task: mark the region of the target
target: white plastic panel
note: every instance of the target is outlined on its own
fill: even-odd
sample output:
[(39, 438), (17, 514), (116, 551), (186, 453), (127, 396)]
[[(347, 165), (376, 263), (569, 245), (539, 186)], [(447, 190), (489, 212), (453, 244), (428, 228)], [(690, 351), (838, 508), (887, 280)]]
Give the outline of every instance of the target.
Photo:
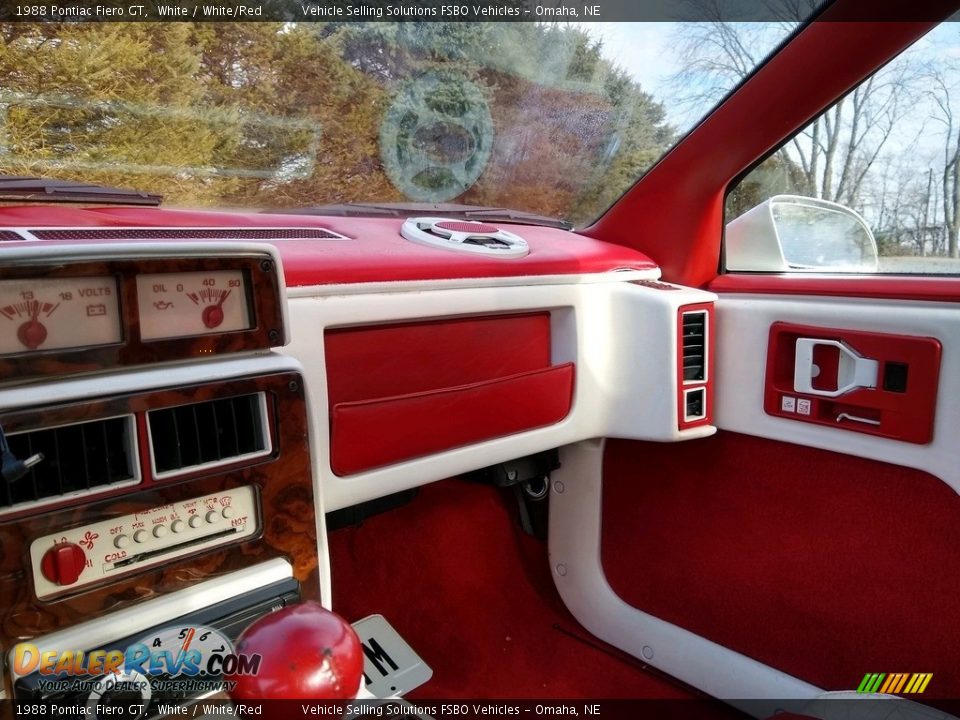
[(346, 477), (335, 476), (330, 467), (329, 421), (326, 412), (315, 413), (318, 443), (314, 450), (321, 458), (321, 482), (327, 512), (479, 468), (589, 438), (612, 437), (670, 441), (701, 437), (716, 432), (710, 425), (682, 431), (677, 430), (677, 313), (679, 306), (713, 301), (715, 295), (690, 289), (662, 289), (621, 281), (618, 273), (606, 274), (607, 281), (571, 282), (565, 284), (467, 287), (447, 288), (441, 283), (406, 292), (402, 283), (367, 294), (333, 294), (331, 289), (315, 288), (308, 292), (301, 288), (289, 300), (292, 342), (284, 351), (301, 359), (314, 408), (326, 408), (326, 373), (321, 341), (326, 328), (475, 315), (489, 315), (548, 310), (552, 317), (553, 363), (576, 362), (576, 386), (570, 415), (556, 425), (503, 437)]
[[(719, 428), (896, 464), (930, 472), (960, 493), (960, 446), (956, 441), (956, 429), (960, 424), (960, 370), (948, 359), (960, 356), (960, 314), (956, 304), (930, 302), (788, 296), (730, 294), (721, 296), (716, 304), (717, 320), (716, 392), (714, 422)], [(763, 411), (763, 396), (770, 326), (777, 321), (840, 329), (935, 337), (942, 343), (942, 360), (932, 441), (926, 446), (770, 416)]]
[[(601, 563), (602, 475), (604, 441), (592, 440), (561, 448), (561, 468), (552, 474), (549, 533), (549, 554), (553, 579), (564, 602), (578, 621), (594, 635), (651, 665), (715, 697), (729, 700), (736, 706), (736, 699), (752, 699), (743, 708), (759, 717), (771, 716), (780, 709), (783, 700), (815, 698), (822, 693), (821, 689), (633, 607), (617, 596), (607, 581)], [(638, 574), (643, 572), (642, 562), (637, 568)]]
[(435, 248), (447, 250), (507, 259), (525, 257), (529, 252), (528, 244), (523, 238), (512, 232), (502, 229), (491, 223), (435, 217), (415, 217), (406, 219), (401, 227), (401, 235), (409, 241)]

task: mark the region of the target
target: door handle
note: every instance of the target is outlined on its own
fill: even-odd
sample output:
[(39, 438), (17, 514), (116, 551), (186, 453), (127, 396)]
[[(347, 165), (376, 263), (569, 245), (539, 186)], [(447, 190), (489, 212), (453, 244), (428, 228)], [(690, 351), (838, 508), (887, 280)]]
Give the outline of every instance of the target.
[[(836, 397), (857, 388), (876, 388), (879, 366), (879, 361), (860, 356), (853, 348), (841, 341), (807, 338), (797, 338), (796, 343), (794, 369), (794, 392), (830, 397)], [(814, 350), (817, 345), (835, 347), (839, 352), (839, 360), (837, 369), (836, 390), (823, 390), (814, 388), (812, 384), (813, 379), (819, 376), (820, 368), (816, 366), (813, 359)]]

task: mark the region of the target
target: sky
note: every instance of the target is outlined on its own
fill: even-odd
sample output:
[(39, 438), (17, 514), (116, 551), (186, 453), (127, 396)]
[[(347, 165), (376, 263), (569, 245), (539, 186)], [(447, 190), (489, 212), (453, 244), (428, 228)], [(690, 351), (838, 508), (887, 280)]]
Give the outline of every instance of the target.
[[(668, 96), (668, 83), (671, 76), (681, 69), (675, 54), (670, 52), (670, 39), (676, 30), (676, 23), (635, 23), (591, 22), (580, 24), (591, 36), (603, 42), (603, 55), (617, 64), (638, 81), (643, 89), (660, 101)], [(683, 121), (684, 117), (675, 115), (669, 118), (671, 122)]]
[[(600, 23), (580, 23), (590, 35), (603, 42), (602, 54), (621, 67), (648, 92), (664, 105), (668, 121), (683, 134), (711, 109), (708, 105), (688, 106), (676, 102), (671, 78), (682, 69), (677, 49), (678, 23)], [(942, 128), (930, 119), (936, 108), (915, 107), (908, 117), (903, 118), (890, 142), (891, 149), (901, 152), (920, 151), (926, 156), (934, 148), (940, 148)], [(949, 60), (960, 60), (960, 23), (945, 23), (917, 42), (907, 53), (917, 65), (928, 63), (938, 66)], [(761, 38), (764, 46), (757, 48), (755, 54), (762, 58), (783, 38), (783, 31), (772, 25), (770, 34)], [(928, 80), (917, 76), (913, 81), (916, 88)], [(928, 101), (921, 96), (917, 104), (926, 105)]]
[[(946, 130), (942, 113), (936, 104), (937, 90), (931, 73), (940, 72), (950, 86), (956, 124), (960, 124), (960, 23), (944, 23), (912, 46), (896, 61), (908, 70), (907, 95), (896, 109), (897, 119), (871, 172), (873, 192), (878, 192), (879, 173), (885, 165), (893, 167), (894, 186), (904, 182), (925, 184), (928, 172), (938, 173), (943, 164)], [(602, 54), (626, 72), (664, 106), (668, 120), (682, 135), (711, 109), (708, 101), (695, 106), (679, 104), (672, 78), (683, 68), (679, 55), (679, 37), (684, 32), (678, 23), (582, 23), (580, 27), (602, 43)], [(771, 23), (769, 32), (755, 25), (742, 35), (759, 45), (750, 52), (755, 57), (765, 57), (789, 30)], [(878, 136), (874, 135), (865, 142), (876, 142)], [(871, 204), (878, 204), (875, 196)]]
[(582, 27), (594, 37), (603, 41), (603, 54), (624, 68), (646, 90), (659, 97), (665, 89), (665, 82), (681, 68), (669, 50), (670, 40), (676, 29), (676, 23), (616, 23), (598, 22), (594, 23), (582, 23)]
[[(632, 78), (639, 82), (642, 88), (664, 104), (668, 121), (682, 132), (688, 130), (710, 109), (709, 105), (682, 105), (673, 101), (671, 79), (683, 68), (678, 49), (678, 36), (681, 23), (661, 22), (609, 23), (597, 22), (579, 24), (593, 37), (602, 41), (602, 54), (625, 70)], [(754, 51), (757, 57), (764, 57), (783, 37), (786, 31), (771, 23), (770, 32), (758, 37), (754, 35), (749, 36), (763, 44)]]

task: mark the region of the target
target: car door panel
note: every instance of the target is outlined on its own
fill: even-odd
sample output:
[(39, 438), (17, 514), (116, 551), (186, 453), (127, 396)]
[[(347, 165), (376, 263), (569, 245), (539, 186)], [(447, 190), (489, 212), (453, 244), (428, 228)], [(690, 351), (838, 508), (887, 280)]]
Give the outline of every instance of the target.
[[(955, 439), (955, 429), (960, 421), (960, 368), (949, 361), (960, 352), (960, 314), (952, 303), (881, 299), (723, 293), (717, 303), (717, 424), (719, 428), (883, 461), (929, 472), (960, 493), (960, 450)], [(777, 322), (847, 331), (934, 339), (942, 348), (943, 365), (934, 389), (929, 387), (922, 402), (933, 402), (933, 435), (927, 443), (908, 442), (851, 431), (842, 426), (820, 425), (770, 414), (765, 407), (765, 382), (770, 332)], [(930, 385), (933, 369), (924, 374), (918, 373), (918, 383)], [(919, 408), (922, 415), (928, 408)]]
[[(927, 697), (957, 697), (960, 685), (954, 669), (960, 614), (956, 599), (960, 594), (960, 496), (931, 474), (897, 465), (723, 430), (684, 446), (617, 440), (607, 441), (603, 464), (602, 559), (604, 574), (614, 593), (631, 606), (826, 690), (854, 690), (866, 672), (933, 672)], [(654, 664), (663, 649), (651, 642)]]
[[(735, 279), (710, 284), (718, 292), (715, 327), (716, 436), (680, 446), (608, 439), (603, 456), (601, 563), (611, 591), (627, 605), (824, 690), (855, 690), (865, 672), (934, 672), (926, 697), (956, 697), (960, 684), (951, 674), (960, 619), (960, 560), (955, 550), (960, 539), (960, 458), (955, 429), (960, 421), (960, 367), (951, 361), (960, 351), (959, 281), (904, 283), (892, 278), (870, 278), (880, 297), (865, 297), (859, 278), (835, 279), (833, 294), (816, 295), (775, 290), (796, 286), (767, 277), (762, 292), (731, 292)], [(907, 398), (918, 416), (933, 420), (921, 443), (850, 430), (841, 423), (814, 423), (769, 412), (771, 366), (779, 336), (839, 338), (882, 361), (901, 357), (900, 344), (920, 347), (920, 359), (912, 358), (908, 386), (924, 392)], [(936, 292), (936, 302), (907, 296), (918, 286)], [(920, 424), (901, 424), (908, 436)], [(850, 402), (842, 393), (828, 402)], [(788, 343), (787, 358), (794, 361), (793, 346)], [(884, 390), (853, 390), (862, 395)], [(850, 297), (838, 295), (847, 286)]]

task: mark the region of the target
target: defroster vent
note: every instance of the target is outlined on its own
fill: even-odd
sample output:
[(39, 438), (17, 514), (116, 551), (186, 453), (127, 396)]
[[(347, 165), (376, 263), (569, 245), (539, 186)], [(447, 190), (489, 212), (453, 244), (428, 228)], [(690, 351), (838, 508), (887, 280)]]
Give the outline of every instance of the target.
[(348, 239), (344, 236), (323, 228), (269, 228), (265, 227), (223, 228), (98, 228), (40, 229), (29, 230), (31, 235), (42, 240), (191, 240), (202, 239), (247, 240), (322, 239)]
[(117, 484), (138, 479), (132, 416), (126, 416), (9, 434), (7, 438), (11, 450), (16, 457), (25, 458), (39, 452), (45, 458), (22, 477), (12, 483), (0, 482), (0, 511), (25, 503), (51, 502), (63, 497), (96, 492)]
[(682, 345), (683, 379), (686, 382), (706, 380), (706, 331), (707, 311), (702, 311), (683, 312), (682, 319)]
[(148, 412), (154, 468), (158, 477), (188, 469), (193, 470), (221, 465), (266, 454), (270, 451), (265, 398), (263, 392), (228, 398), (206, 401)]

